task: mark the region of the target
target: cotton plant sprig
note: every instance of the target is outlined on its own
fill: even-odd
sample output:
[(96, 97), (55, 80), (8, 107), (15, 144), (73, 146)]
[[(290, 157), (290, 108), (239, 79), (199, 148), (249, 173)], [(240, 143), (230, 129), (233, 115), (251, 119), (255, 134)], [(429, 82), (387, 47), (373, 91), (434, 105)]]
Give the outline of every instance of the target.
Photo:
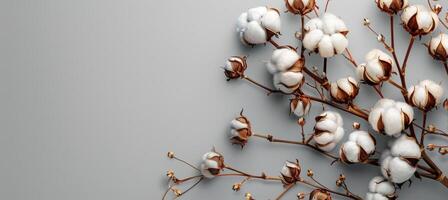
[[(445, 174), (429, 155), (429, 151), (436, 151), (441, 155), (448, 154), (448, 145), (440, 144), (426, 144), (424, 139), (429, 135), (435, 135), (448, 139), (448, 131), (443, 130), (427, 121), (427, 116), (441, 106), (448, 114), (448, 99), (444, 98), (444, 90), (438, 80), (426, 80), (415, 82), (407, 80), (407, 69), (414, 66), (408, 62), (417, 37), (427, 41), (426, 46), (431, 57), (442, 62), (448, 72), (448, 37), (444, 32), (429, 38), (439, 27), (447, 27), (444, 21), (438, 16), (444, 10), (439, 4), (433, 6), (431, 0), (426, 5), (412, 5), (406, 0), (378, 0), (374, 1), (377, 8), (390, 17), (389, 24), (390, 34), (382, 34), (375, 30), (372, 22), (366, 18), (362, 22), (383, 46), (385, 50), (375, 49), (367, 49), (364, 61), (359, 64), (349, 51), (349, 29), (340, 16), (327, 12), (329, 1), (325, 1), (325, 9), (319, 9), (315, 0), (285, 0), (285, 8), (289, 14), (299, 16), (301, 26), (295, 36), (302, 46), (298, 48), (277, 43), (275, 38), (280, 36), (281, 26), (280, 9), (264, 6), (252, 8), (240, 15), (237, 24), (237, 31), (243, 44), (251, 46), (269, 43), (276, 47), (265, 66), (272, 76), (272, 86), (262, 84), (248, 76), (244, 71), (249, 67), (246, 56), (233, 56), (227, 59), (223, 71), (229, 81), (241, 79), (253, 84), (270, 94), (290, 97), (290, 114), (296, 115), (300, 133), (298, 140), (282, 139), (270, 133), (254, 131), (254, 123), (242, 112), (230, 122), (230, 141), (244, 149), (252, 140), (261, 139), (273, 144), (282, 144), (303, 146), (330, 159), (331, 164), (338, 163), (344, 165), (369, 165), (378, 167), (378, 176), (366, 181), (369, 190), (364, 199), (374, 200), (397, 199), (402, 184), (412, 181), (412, 177), (424, 178), (436, 181), (448, 188), (448, 179)], [(229, 177), (241, 177), (241, 181), (232, 186), (233, 191), (240, 191), (244, 184), (256, 179), (281, 183), (285, 187), (275, 199), (280, 199), (297, 184), (309, 185), (313, 190), (309, 192), (297, 192), (297, 199), (331, 199), (336, 195), (352, 199), (363, 199), (348, 188), (345, 175), (341, 175), (336, 181), (339, 190), (332, 190), (315, 179), (314, 172), (309, 169), (304, 177), (299, 161), (286, 161), (278, 176), (268, 176), (265, 172), (259, 175), (241, 171), (226, 164), (223, 155), (212, 150), (204, 155), (200, 166), (194, 166), (169, 153), (169, 157), (182, 162), (197, 170), (199, 174), (179, 180), (171, 170), (168, 174), (170, 185), (163, 198), (170, 192), (179, 197), (206, 178)], [(335, 56), (342, 56), (353, 66), (357, 76), (353, 77), (348, 76), (330, 81), (327, 75), (328, 59)], [(403, 28), (409, 35), (409, 43), (404, 52), (404, 58), (400, 61), (395, 44), (395, 33), (394, 26), (397, 16)], [(355, 103), (360, 91), (367, 88), (362, 86), (372, 87), (378, 94), (378, 102), (366, 110)], [(344, 120), (339, 113), (340, 111), (350, 114), (368, 123), (372, 131), (356, 122), (352, 123), (353, 130), (349, 131), (343, 128)], [(383, 84), (389, 84), (402, 94), (402, 99), (391, 99), (384, 96), (382, 90)], [(307, 56), (311, 54), (316, 54), (323, 58), (322, 70), (307, 65)], [(375, 136), (382, 133), (391, 141), (386, 149), (377, 149)], [(309, 121), (309, 112), (314, 103), (325, 105), (324, 111)], [(177, 186), (195, 180), (191, 187), (182, 192)], [(257, 196), (247, 192), (243, 197), (248, 200), (253, 200)], [(306, 123), (314, 123), (313, 131), (307, 131), (304, 127)], [(422, 115), (422, 122), (417, 124), (416, 115)], [(306, 91), (305, 86), (315, 90), (314, 94)], [(345, 132), (350, 133), (347, 140), (343, 141)], [(399, 83), (394, 80), (395, 76), (399, 77)]]

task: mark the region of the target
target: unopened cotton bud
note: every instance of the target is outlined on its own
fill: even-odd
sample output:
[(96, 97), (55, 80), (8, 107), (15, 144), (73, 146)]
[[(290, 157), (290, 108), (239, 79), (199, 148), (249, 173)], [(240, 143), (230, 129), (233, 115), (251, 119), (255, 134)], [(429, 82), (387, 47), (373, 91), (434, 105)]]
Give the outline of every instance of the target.
[(348, 141), (344, 143), (341, 147), (339, 152), (341, 161), (347, 163), (353, 163), (366, 162), (369, 158), (375, 151), (375, 147), (376, 143), (375, 139), (368, 133), (364, 131), (353, 131), (349, 136)]
[(167, 153), (167, 157), (171, 159), (175, 157), (175, 153), (170, 151), (170, 152)]
[(403, 102), (397, 102), (393, 100), (389, 99), (381, 99), (374, 106), (369, 114), (368, 120), (373, 129), (378, 132), (387, 134), (387, 135), (396, 137), (400, 135), (401, 131), (408, 127), (412, 123), (414, 114), (413, 110), (411, 106)]
[(308, 199), (313, 200), (332, 200), (332, 198), (330, 192), (324, 189), (314, 189), (310, 194), (310, 198)]
[(316, 4), (315, 0), (285, 0), (286, 7), (290, 13), (304, 15), (310, 12), (315, 8)]
[(301, 118), (309, 113), (309, 112), (311, 105), (311, 100), (307, 97), (301, 96), (299, 96), (291, 100), (290, 105), (290, 110), (297, 116)]
[(318, 52), (320, 56), (326, 58), (334, 56), (336, 54), (342, 54), (348, 46), (348, 41), (346, 37), (348, 30), (344, 22), (338, 17), (330, 13), (326, 13), (320, 18), (314, 18), (310, 20), (306, 23), (304, 28), (306, 31), (305, 36), (304, 34), (303, 44), (305, 48), (311, 51)]
[(369, 26), (370, 24), (370, 20), (368, 18), (364, 18), (363, 21), (363, 25), (365, 26)]
[(267, 68), (270, 73), (273, 74), (273, 80), (275, 88), (285, 93), (291, 93), (295, 91), (302, 86), (305, 80), (303, 75), (302, 70), (304, 66), (304, 60), (300, 58), (296, 51), (291, 47), (283, 47), (278, 49), (274, 50), (270, 60), (267, 64)]
[(388, 150), (384, 151), (381, 157), (381, 169), (383, 176), (388, 178), (390, 182), (397, 183), (402, 183), (406, 181), (411, 178), (417, 169), (417, 163), (421, 157), (421, 153), (420, 148), (415, 139), (406, 135), (402, 135), (402, 136), (395, 140), (392, 145), (390, 151)]
[(314, 172), (310, 169), (307, 170), (307, 175), (308, 177), (312, 177), (314, 174)]
[(430, 9), (422, 5), (411, 5), (403, 9), (401, 16), (401, 18), (404, 28), (413, 36), (425, 35), (432, 32), (438, 25), (439, 20), (437, 14)]
[(258, 7), (249, 9), (248, 11), (241, 14), (238, 19), (237, 27), (237, 31), (239, 34), (242, 42), (247, 45), (252, 45), (261, 44), (265, 43), (271, 39), (271, 37), (279, 33), (280, 31), (281, 24), (279, 11), (277, 9), (261, 6), (263, 7)]
[(394, 185), (383, 177), (379, 176), (376, 176), (370, 180), (368, 190), (369, 190), (366, 196), (366, 200), (388, 200), (395, 199), (396, 195), (395, 194), (395, 189)]
[(314, 128), (314, 132), (313, 139), (316, 143), (316, 146), (320, 149), (327, 152), (333, 150), (342, 138), (344, 134), (343, 123), (342, 118), (339, 113), (332, 111), (325, 111), (315, 118), (316, 122)]
[(221, 173), (225, 166), (224, 163), (224, 157), (220, 154), (216, 152), (209, 152), (205, 154), (204, 154), (202, 158), (202, 162), (200, 168), (202, 175), (207, 178), (212, 178)]
[(245, 200), (254, 200), (254, 199), (251, 193), (246, 193), (245, 196)]
[(305, 198), (305, 193), (304, 192), (300, 192), (297, 194), (297, 198), (300, 200), (306, 199)]
[(243, 76), (245, 71), (247, 68), (246, 58), (244, 55), (243, 57), (237, 56), (232, 56), (227, 60), (225, 65), (224, 68), (224, 72), (225, 76), (229, 79), (234, 79), (239, 78)]
[(392, 71), (393, 59), (387, 54), (382, 51), (377, 49), (374, 49), (366, 54), (365, 58), (366, 62), (359, 65), (356, 70), (358, 77), (367, 84), (374, 85), (380, 84), (381, 82), (389, 79), (391, 75)]
[(448, 59), (448, 35), (444, 33), (441, 33), (435, 37), (431, 38), (431, 39), (428, 45), (427, 44), (429, 54), (435, 59), (440, 60), (446, 62)]
[(429, 144), (428, 143), (427, 148), (429, 151), (433, 151), (435, 148), (435, 144)]
[(241, 189), (241, 185), (243, 184), (240, 183), (236, 183), (232, 186), (232, 190), (237, 191), (239, 191)]
[(375, 0), (377, 4), (378, 8), (384, 12), (391, 14), (396, 14), (408, 5), (408, 1), (406, 0)]
[(358, 128), (359, 130), (361, 126), (360, 123), (356, 122), (353, 122), (352, 127), (357, 130)]
[(286, 185), (292, 184), (300, 180), (300, 176), (301, 168), (297, 159), (296, 162), (292, 162), (286, 161), (285, 165), (282, 167), (281, 174), (282, 178), (282, 182)]
[(231, 127), (230, 131), (231, 143), (241, 145), (242, 148), (247, 143), (249, 138), (252, 134), (251, 126), (250, 122), (246, 117), (241, 114), (240, 115), (240, 116), (236, 118), (231, 121), (230, 126)]
[(421, 110), (428, 111), (432, 109), (440, 103), (441, 103), (443, 94), (443, 89), (440, 84), (430, 80), (425, 80), (420, 82), (416, 85), (410, 87), (408, 91), (408, 97), (410, 101), (411, 105), (412, 105), (421, 109)]
[(446, 155), (448, 152), (448, 147), (440, 147), (438, 151), (441, 155)]
[(351, 77), (346, 77), (348, 78), (343, 78), (331, 83), (330, 88), (330, 94), (333, 99), (337, 102), (342, 103), (346, 103), (352, 101), (357, 95), (359, 91), (359, 87), (358, 83), (355, 79)]

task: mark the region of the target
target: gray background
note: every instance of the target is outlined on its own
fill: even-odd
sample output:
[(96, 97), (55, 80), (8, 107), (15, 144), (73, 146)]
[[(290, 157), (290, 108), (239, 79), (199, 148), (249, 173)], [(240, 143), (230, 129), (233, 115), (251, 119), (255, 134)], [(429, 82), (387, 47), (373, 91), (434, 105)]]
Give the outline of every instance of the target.
[[(116, 0), (1, 0), (0, 8), (0, 199), (15, 200), (81, 199), (85, 200), (104, 199), (159, 199), (166, 187), (164, 174), (167, 169), (174, 169), (180, 177), (190, 175), (195, 172), (179, 163), (168, 160), (165, 155), (170, 149), (186, 159), (198, 164), (202, 155), (214, 146), (225, 155), (227, 163), (247, 171), (277, 174), (285, 160), (300, 159), (304, 169), (313, 168), (319, 181), (332, 186), (339, 173), (346, 173), (351, 189), (364, 197), (369, 179), (379, 173), (378, 168), (367, 166), (329, 166), (330, 160), (305, 148), (282, 145), (272, 145), (260, 140), (252, 140), (242, 152), (239, 147), (230, 145), (227, 139), (229, 121), (243, 108), (252, 121), (255, 132), (269, 132), (284, 138), (297, 139), (298, 131), (294, 117), (288, 115), (288, 99), (277, 96), (267, 97), (264, 92), (242, 81), (226, 82), (220, 67), (229, 55), (249, 55), (248, 75), (267, 85), (271, 85), (271, 78), (262, 62), (268, 60), (273, 49), (271, 45), (248, 48), (241, 45), (234, 31), (236, 18), (248, 8), (260, 5), (271, 5), (285, 10), (282, 1), (255, 0), (251, 1), (232, 0), (224, 1), (197, 0), (190, 1)], [(333, 0), (330, 4), (330, 11), (342, 17), (350, 29), (350, 48), (358, 62), (362, 62), (365, 53), (373, 48), (382, 48), (374, 36), (361, 25), (363, 17), (369, 17), (377, 30), (388, 35), (388, 17), (378, 10), (372, 1)], [(259, 199), (274, 198), (282, 189), (279, 184), (255, 182), (245, 185), (241, 192), (234, 193), (230, 186), (240, 179), (224, 178), (204, 182), (183, 199), (242, 199), (245, 192), (250, 191)], [(432, 60), (422, 44), (429, 38), (425, 36), (422, 41), (417, 41), (410, 62), (408, 85), (427, 78), (443, 82), (445, 89), (447, 77), (440, 64)], [(402, 199), (446, 199), (448, 191), (435, 181), (414, 181), (412, 188), (404, 187), (400, 194)], [(292, 36), (299, 26), (297, 17), (282, 13), (283, 27), (279, 43), (298, 45)], [(341, 56), (329, 60), (329, 75), (332, 80), (354, 74), (353, 68)], [(367, 109), (378, 99), (372, 89), (364, 86), (358, 102)], [(409, 37), (396, 22), (398, 47), (401, 61)], [(431, 115), (430, 120), (446, 130), (448, 118), (446, 113), (440, 110)], [(400, 99), (398, 91), (386, 85), (384, 89), (387, 95)], [(308, 188), (298, 187), (288, 193), (286, 199), (293, 199), (296, 193)], [(345, 126), (349, 131), (351, 122), (359, 119), (346, 115)], [(437, 162), (447, 171), (447, 158), (440, 158)], [(321, 62), (316, 55), (308, 62), (320, 67)], [(320, 105), (314, 104), (313, 115), (320, 111)], [(313, 118), (309, 118), (307, 130), (311, 130)], [(443, 144), (445, 140), (438, 138), (431, 139)], [(380, 141), (386, 138), (376, 135)]]

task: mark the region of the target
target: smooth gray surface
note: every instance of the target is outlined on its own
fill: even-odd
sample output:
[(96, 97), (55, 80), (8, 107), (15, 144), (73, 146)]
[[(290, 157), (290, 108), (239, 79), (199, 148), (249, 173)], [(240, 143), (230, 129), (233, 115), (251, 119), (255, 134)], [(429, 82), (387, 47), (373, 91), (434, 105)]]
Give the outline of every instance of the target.
[[(293, 117), (289, 117), (287, 99), (276, 96), (267, 97), (264, 92), (242, 81), (227, 83), (220, 67), (229, 55), (249, 55), (249, 68), (246, 74), (270, 86), (271, 79), (262, 62), (270, 57), (272, 46), (249, 48), (241, 46), (234, 31), (236, 19), (240, 13), (251, 7), (268, 4), (285, 10), (282, 1), (243, 1), (239, 0), (217, 1), (204, 0), (190, 1), (118, 0), (2, 0), (0, 7), (0, 200), (39, 200), (160, 199), (165, 186), (165, 170), (173, 168), (180, 177), (190, 175), (195, 172), (178, 163), (169, 161), (164, 154), (171, 149), (185, 159), (198, 163), (202, 154), (214, 146), (226, 156), (226, 161), (236, 167), (249, 171), (277, 174), (285, 160), (300, 159), (304, 169), (313, 168), (319, 181), (332, 186), (339, 173), (346, 173), (351, 189), (364, 197), (370, 177), (380, 174), (378, 168), (366, 166), (329, 166), (330, 160), (307, 149), (294, 146), (272, 145), (260, 140), (251, 141), (242, 152), (237, 146), (231, 146), (227, 140), (228, 122), (244, 107), (257, 132), (269, 132), (285, 138), (296, 139), (299, 132)], [(330, 11), (342, 17), (350, 29), (350, 48), (358, 62), (362, 61), (365, 53), (373, 48), (383, 48), (361, 23), (363, 17), (369, 17), (376, 29), (388, 35), (388, 18), (376, 8), (373, 1), (333, 0), (330, 5)], [(240, 179), (229, 178), (204, 182), (183, 199), (242, 199), (245, 192), (250, 191), (259, 199), (274, 198), (282, 189), (280, 185), (256, 182), (245, 185), (241, 192), (234, 193), (230, 186)], [(409, 63), (409, 84), (428, 78), (446, 83), (447, 77), (440, 64), (432, 60), (421, 43), (426, 42), (429, 37), (417, 42)], [(404, 187), (400, 193), (401, 199), (446, 199), (448, 191), (435, 181), (414, 181), (412, 188)], [(282, 14), (283, 25), (280, 43), (298, 44), (291, 35), (299, 28), (298, 19), (288, 14)], [(329, 61), (329, 72), (331, 80), (354, 74), (353, 68), (340, 56)], [(358, 102), (367, 108), (378, 99), (372, 89), (364, 87)], [(408, 38), (396, 22), (397, 44), (401, 61)], [(448, 118), (446, 113), (439, 110), (429, 118), (446, 131)], [(286, 199), (294, 199), (295, 194), (307, 188), (299, 187), (288, 193)], [(386, 86), (387, 94), (401, 99), (394, 88)], [(347, 115), (344, 122), (348, 130), (355, 118)], [(437, 161), (448, 172), (447, 159), (443, 158)], [(314, 55), (310, 62), (318, 67), (322, 62)], [(313, 116), (320, 110), (315, 103)]]

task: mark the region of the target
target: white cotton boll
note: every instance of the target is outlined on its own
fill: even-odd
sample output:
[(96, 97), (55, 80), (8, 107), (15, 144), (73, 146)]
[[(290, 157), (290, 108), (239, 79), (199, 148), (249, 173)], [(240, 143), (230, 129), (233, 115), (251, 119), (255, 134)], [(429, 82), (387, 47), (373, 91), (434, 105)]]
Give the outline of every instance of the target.
[(394, 100), (386, 99), (382, 99), (377, 102), (369, 114), (369, 118), (368, 120), (373, 129), (379, 132), (385, 133), (390, 136), (399, 136), (402, 130), (403, 130), (412, 122), (414, 113), (412, 107), (405, 103), (401, 102), (395, 102)]
[(411, 104), (423, 110), (428, 111), (432, 109), (440, 103), (442, 99), (443, 95), (443, 88), (438, 84), (433, 81), (429, 80), (425, 80), (420, 82), (416, 85), (412, 86), (408, 89), (408, 97), (411, 101)]
[(311, 51), (313, 51), (317, 48), (319, 43), (323, 37), (324, 35), (324, 34), (321, 29), (316, 29), (311, 31), (306, 34), (305, 35), (303, 40), (303, 44), (305, 48)]
[(320, 30), (322, 29), (323, 25), (323, 23), (321, 19), (317, 18), (314, 18), (310, 20), (305, 24), (304, 29), (309, 32), (313, 30), (319, 29)]
[(330, 36), (326, 35), (324, 35), (320, 41), (318, 45), (319, 53), (321, 56), (326, 58), (331, 57), (334, 55), (334, 49)]
[(339, 33), (336, 33), (331, 35), (331, 40), (335, 50), (336, 50), (337, 54), (340, 54), (344, 52), (348, 45), (348, 41), (345, 36)]
[(263, 6), (258, 7), (252, 8), (247, 11), (248, 15), (248, 20), (251, 21), (259, 21), (262, 17), (262, 16), (266, 14), (268, 10), (267, 11), (267, 7)]
[(276, 10), (270, 9), (269, 9), (265, 15), (261, 18), (261, 22), (262, 26), (271, 31), (275, 33), (276, 33), (280, 32), (281, 28), (281, 22), (279, 14)]
[(332, 151), (337, 144), (342, 138), (344, 134), (344, 130), (342, 126), (343, 125), (342, 118), (337, 112), (329, 111), (325, 111), (319, 115), (316, 119), (316, 123), (314, 127), (314, 131), (313, 139), (316, 143), (318, 148), (324, 151)]
[(218, 153), (214, 152), (209, 152), (205, 154), (204, 154), (202, 158), (202, 162), (200, 166), (200, 170), (203, 176), (207, 178), (212, 178), (220, 173), (221, 171), (224, 167), (224, 160), (223, 156)]
[(348, 41), (345, 35), (347, 34), (348, 30), (343, 21), (339, 18), (334, 15), (329, 13), (325, 13), (321, 18), (314, 18), (310, 20), (305, 24), (304, 28), (306, 31), (305, 36), (304, 34), (303, 44), (305, 48), (311, 51), (317, 51), (321, 57), (331, 57), (337, 54), (342, 54), (348, 46)]
[(340, 151), (340, 155), (341, 161), (345, 162), (346, 163), (352, 163), (363, 162), (367, 161), (370, 156), (374, 153), (375, 149), (375, 141), (373, 137), (368, 133), (364, 131), (353, 131), (349, 136), (349, 137), (348, 141), (344, 143), (341, 147)]
[[(425, 35), (431, 32), (436, 28), (437, 28), (439, 19), (438, 18), (437, 14), (433, 12), (433, 10), (421, 5), (412, 5), (407, 7), (406, 7), (403, 12), (401, 17), (403, 24), (404, 28), (412, 35), (415, 36), (420, 35)], [(414, 23), (414, 21), (409, 21), (415, 17), (415, 22), (417, 22), (417, 24)]]
[(247, 24), (246, 32), (245, 30), (244, 35), (244, 39), (251, 44), (261, 44), (267, 42), (267, 34), (265, 30), (259, 23), (255, 21), (252, 21)]

